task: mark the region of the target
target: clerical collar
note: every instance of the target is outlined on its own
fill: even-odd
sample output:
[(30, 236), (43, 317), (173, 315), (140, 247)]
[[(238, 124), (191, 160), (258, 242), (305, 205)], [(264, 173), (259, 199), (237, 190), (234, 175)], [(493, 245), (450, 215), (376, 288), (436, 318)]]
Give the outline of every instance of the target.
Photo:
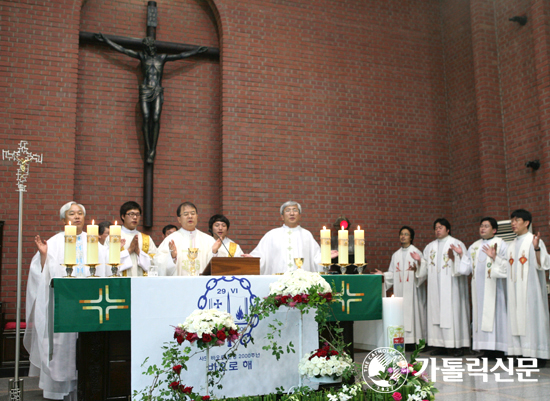
[(412, 244), (410, 244), (406, 247), (403, 247), (402, 245), (402, 250), (404, 251), (408, 249)]
[(195, 235), (197, 233), (197, 229), (196, 228), (192, 231), (185, 230), (182, 226), (182, 228), (180, 228), (180, 231), (187, 233), (190, 235)]
[(450, 236), (448, 234), (447, 236), (441, 239), (437, 239), (438, 242), (443, 242), (447, 240)]
[(287, 226), (286, 226), (284, 223), (282, 227), (285, 229), (294, 230), (295, 230), (299, 228), (301, 227), (299, 225), (293, 228), (291, 228)]
[(486, 239), (482, 238), (483, 241), (490, 241), (496, 237), (494, 236), (488, 239)]
[(121, 231), (125, 233), (126, 234), (137, 234), (139, 233), (136, 229), (132, 230), (130, 230), (124, 226), (121, 226)]

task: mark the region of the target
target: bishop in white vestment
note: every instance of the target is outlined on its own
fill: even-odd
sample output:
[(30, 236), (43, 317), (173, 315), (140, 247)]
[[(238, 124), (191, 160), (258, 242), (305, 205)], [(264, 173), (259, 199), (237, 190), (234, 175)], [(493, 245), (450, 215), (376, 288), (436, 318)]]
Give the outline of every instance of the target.
[[(25, 331), (23, 343), (30, 356), (29, 376), (39, 376), (39, 386), (43, 391), (43, 398), (57, 400), (76, 400), (77, 379), (76, 362), (76, 347), (77, 333), (53, 333), (53, 339), (50, 339), (50, 306), (50, 279), (66, 276), (66, 269), (63, 265), (65, 240), (64, 233), (62, 232), (53, 236), (46, 242), (37, 235), (35, 239), (39, 251), (32, 259), (27, 283), (26, 302), (26, 317), (27, 327)], [(76, 256), (77, 265), (73, 269), (72, 275), (90, 276), (89, 267), (85, 266), (87, 251), (87, 234), (81, 230), (84, 226), (85, 208), (75, 202), (69, 202), (61, 208), (60, 215), (66, 224), (70, 222), (77, 227)], [(107, 256), (103, 246), (98, 245), (98, 259), (100, 263), (96, 268), (96, 276), (105, 276)]]
[(509, 333), (508, 354), (513, 355), (520, 355), (526, 357), (532, 357), (546, 360), (550, 358), (550, 331), (548, 301), (546, 286), (545, 270), (550, 270), (550, 259), (545, 245), (540, 238), (540, 234), (534, 235), (528, 231), (532, 218), (528, 211), (520, 209), (512, 212), (512, 229), (518, 236), (510, 245), (507, 252), (509, 271), (507, 279), (508, 301), (508, 325)]
[(426, 323), (426, 275), (420, 277), (421, 271), (419, 268), (422, 263), (426, 263), (422, 257), (422, 252), (412, 244), (414, 237), (414, 230), (409, 227), (405, 226), (400, 229), (399, 236), (402, 247), (392, 255), (390, 265), (387, 272), (383, 273), (386, 290), (393, 286), (395, 297), (403, 297), (405, 339), (405, 344), (412, 344), (419, 343), (419, 340), (426, 339), (427, 332)]
[[(450, 231), (450, 223), (445, 219), (438, 219), (434, 224), (436, 240), (427, 245), (424, 251), (424, 257), (426, 264), (421, 266), (420, 278), (427, 273), (428, 284), (427, 329), (427, 344), (431, 346), (449, 348), (470, 347), (470, 337), (469, 298), (467, 277), (462, 275), (457, 271), (456, 266), (461, 261), (456, 252), (450, 246), (461, 247), (464, 254), (466, 249), (463, 243), (449, 235)], [(456, 356), (460, 355), (463, 350), (456, 350)]]
[[(177, 216), (179, 222), (182, 228), (166, 237), (158, 248), (158, 251), (155, 257), (155, 261), (159, 269), (159, 275), (165, 275), (169, 276), (174, 275), (179, 276), (198, 275), (203, 272), (213, 256), (217, 253), (221, 245), (221, 240), (214, 240), (211, 236), (200, 231), (196, 228), (198, 221), (198, 214), (196, 206), (190, 202), (184, 202), (178, 207)], [(195, 259), (190, 258), (191, 254), (190, 249), (197, 249), (198, 252)]]
[(495, 236), (498, 229), (498, 223), (494, 218), (486, 217), (481, 220), (479, 230), (481, 238), (470, 246), (465, 255), (461, 255), (461, 261), (457, 268), (459, 273), (463, 275), (472, 275), (472, 311), (473, 349), (477, 351), (483, 350), (508, 352), (508, 327), (506, 297), (506, 279), (508, 274), (507, 245), (502, 239)]
[(301, 217), (301, 205), (293, 201), (288, 201), (281, 206), (280, 211), (283, 226), (272, 230), (265, 234), (257, 246), (250, 254), (245, 256), (260, 257), (260, 274), (267, 275), (287, 272), (297, 268), (295, 259), (299, 258), (303, 258), (303, 265), (301, 268), (307, 271), (316, 272), (321, 270), (321, 250), (319, 245), (315, 240), (310, 232), (299, 225)]

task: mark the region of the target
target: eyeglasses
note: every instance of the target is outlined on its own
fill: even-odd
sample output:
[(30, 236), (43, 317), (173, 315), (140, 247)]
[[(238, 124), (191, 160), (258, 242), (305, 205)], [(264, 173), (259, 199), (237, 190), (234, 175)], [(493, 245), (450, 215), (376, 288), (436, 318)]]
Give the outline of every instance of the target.
[(195, 211), (194, 211), (190, 212), (185, 212), (181, 214), (185, 217), (194, 216), (197, 214)]
[(299, 209), (297, 208), (286, 208), (284, 211), (284, 213), (288, 214), (293, 213), (299, 213)]
[(142, 215), (140, 213), (130, 212), (131, 213), (126, 213), (127, 216), (134, 218), (138, 218)]

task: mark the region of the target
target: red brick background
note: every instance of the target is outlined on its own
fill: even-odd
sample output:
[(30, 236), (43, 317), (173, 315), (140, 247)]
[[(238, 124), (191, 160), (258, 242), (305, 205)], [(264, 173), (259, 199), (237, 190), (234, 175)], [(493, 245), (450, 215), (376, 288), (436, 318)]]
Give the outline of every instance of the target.
[[(199, 206), (201, 231), (212, 213), (223, 212), (232, 220), (231, 235), (248, 253), (266, 231), (279, 225), (278, 205), (291, 198), (303, 203), (303, 226), (318, 236), (318, 230), (343, 215), (365, 228), (369, 268), (386, 268), (397, 245), (397, 229), (407, 223), (417, 230), (416, 244), (422, 248), (434, 237), (430, 226), (435, 218), (445, 216), (453, 223), (453, 234), (468, 244), (476, 238), (478, 218), (488, 214), (503, 220), (519, 206), (533, 211), (536, 226), (548, 243), (549, 185), (549, 5), (543, 0), (446, 0), (442, 1), (366, 0), (300, 2), (294, 1), (174, 0), (159, 2), (158, 40), (221, 48), (220, 62), (201, 57), (167, 63), (164, 73), (165, 98), (155, 170), (154, 227), (148, 231), (159, 244), (163, 225), (175, 222), (175, 208), (182, 200), (191, 200)], [(98, 44), (78, 42), (79, 30), (139, 38), (145, 37), (146, 0), (1, 1), (0, 85), (4, 94), (0, 110), (0, 141), (3, 149), (15, 150), (20, 140), (29, 140), (31, 151), (44, 154), (44, 164), (31, 166), (30, 190), (25, 194), (24, 277), (35, 249), (32, 239), (37, 232), (47, 238), (61, 227), (57, 216), (60, 205), (73, 198), (87, 206), (89, 219), (118, 220), (118, 209), (125, 200), (142, 201), (143, 146), (137, 84), (141, 80), (138, 61)], [(0, 161), (0, 219), (6, 222), (2, 255), (1, 298), (9, 318), (14, 315), (17, 241), (17, 199), (14, 164)], [(525, 161), (540, 159), (543, 166), (536, 173), (525, 167)], [(524, 27), (507, 19), (524, 13), (530, 20)]]

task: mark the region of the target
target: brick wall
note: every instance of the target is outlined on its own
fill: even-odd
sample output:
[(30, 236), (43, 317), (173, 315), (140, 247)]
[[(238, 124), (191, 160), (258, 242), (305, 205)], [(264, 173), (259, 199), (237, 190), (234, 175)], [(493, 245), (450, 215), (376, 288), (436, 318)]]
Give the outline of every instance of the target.
[[(164, 73), (165, 98), (155, 170), (155, 200), (153, 238), (159, 244), (163, 225), (175, 222), (175, 207), (183, 200), (192, 200), (199, 206), (201, 230), (205, 230), (209, 215), (222, 211), (232, 220), (231, 235), (248, 253), (266, 231), (279, 225), (278, 205), (291, 198), (303, 203), (303, 226), (314, 233), (343, 214), (366, 230), (368, 267), (385, 269), (397, 244), (397, 230), (405, 223), (417, 230), (416, 244), (422, 249), (433, 237), (431, 225), (435, 218), (445, 216), (452, 222), (454, 235), (468, 243), (476, 238), (478, 218), (488, 214), (504, 220), (515, 207), (529, 208), (548, 243), (548, 192), (550, 188), (548, 114), (548, 5), (542, 0), (406, 1), (402, 0), (298, 1), (176, 0), (159, 2), (158, 40), (221, 48), (220, 62), (201, 57), (167, 63)], [(48, 237), (60, 227), (56, 214), (61, 204), (72, 198), (87, 205), (90, 220), (118, 219), (118, 207), (126, 200), (142, 201), (143, 146), (137, 84), (141, 80), (138, 61), (95, 43), (78, 43), (78, 31), (98, 32), (140, 38), (145, 35), (146, 0), (100, 1), (1, 1), (0, 85), (5, 93), (0, 110), (0, 137), (2, 148), (15, 149), (20, 139), (30, 140), (32, 151), (44, 153), (44, 166), (33, 166), (25, 206), (24, 267), (35, 252), (32, 238), (36, 232)], [(6, 220), (1, 291), (9, 314), (14, 315), (15, 302), (17, 202), (13, 163), (0, 162), (0, 219)], [(528, 14), (529, 22), (524, 28), (508, 20), (512, 15)], [(525, 161), (539, 158), (544, 164), (537, 173), (525, 168)]]

